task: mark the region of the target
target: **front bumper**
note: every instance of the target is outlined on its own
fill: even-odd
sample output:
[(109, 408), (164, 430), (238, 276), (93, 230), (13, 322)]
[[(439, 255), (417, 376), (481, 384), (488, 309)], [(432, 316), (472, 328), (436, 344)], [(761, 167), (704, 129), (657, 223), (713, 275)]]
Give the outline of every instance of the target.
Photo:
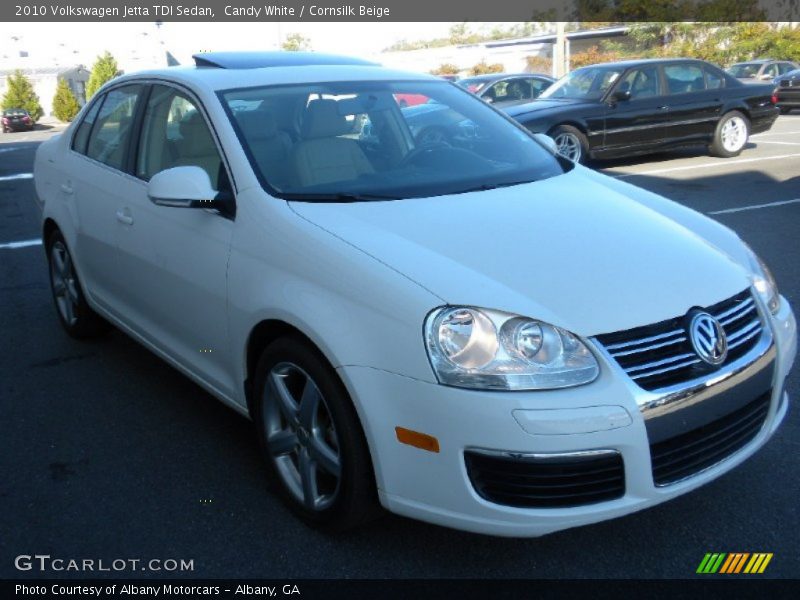
[[(339, 371), (354, 400), (365, 430), (374, 464), (381, 503), (392, 512), (441, 525), (486, 534), (506, 536), (537, 536), (576, 526), (602, 521), (641, 510), (695, 489), (737, 466), (764, 445), (784, 418), (788, 408), (788, 395), (783, 384), (797, 352), (797, 325), (791, 309), (784, 298), (779, 314), (769, 319), (774, 340), (771, 350), (772, 392), (764, 425), (748, 444), (720, 462), (684, 480), (661, 487), (654, 485), (648, 435), (635, 386), (612, 365), (601, 358), (601, 374), (595, 382), (586, 386), (542, 392), (494, 392), (451, 388), (365, 367), (341, 367)], [(530, 455), (590, 452), (601, 449), (619, 451), (624, 461), (625, 489), (621, 497), (584, 506), (559, 508), (521, 508), (489, 502), (477, 493), (468, 476), (464, 453), (473, 449)], [(441, 449), (437, 454), (399, 443), (394, 432), (398, 426), (437, 437)]]

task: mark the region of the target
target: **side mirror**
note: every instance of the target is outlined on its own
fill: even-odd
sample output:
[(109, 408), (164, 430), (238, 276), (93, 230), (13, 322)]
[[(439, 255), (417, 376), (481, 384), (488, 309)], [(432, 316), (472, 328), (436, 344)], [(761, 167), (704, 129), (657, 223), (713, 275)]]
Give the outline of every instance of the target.
[(148, 195), (151, 201), (160, 206), (180, 208), (203, 208), (222, 209), (227, 208), (228, 200), (224, 195), (213, 189), (207, 172), (198, 166), (181, 166), (160, 171), (151, 178), (148, 185)]
[(557, 145), (554, 139), (547, 135), (542, 133), (534, 133), (533, 137), (549, 151), (554, 155), (558, 154), (558, 150)]
[(628, 90), (617, 90), (612, 94), (612, 98), (617, 101), (627, 101), (631, 99), (631, 92)]
[(494, 100), (491, 96), (485, 96), (482, 98), (486, 103), (491, 104), (495, 101)]

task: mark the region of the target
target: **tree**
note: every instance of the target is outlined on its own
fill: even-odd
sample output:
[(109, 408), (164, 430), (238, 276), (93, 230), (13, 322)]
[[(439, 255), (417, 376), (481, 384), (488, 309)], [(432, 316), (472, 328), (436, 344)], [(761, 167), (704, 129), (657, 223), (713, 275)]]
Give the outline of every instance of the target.
[(449, 63), (444, 63), (429, 72), (432, 74), (435, 75), (457, 75), (460, 70), (456, 65)]
[(311, 50), (311, 40), (299, 33), (295, 32), (287, 35), (286, 39), (282, 44), (282, 49), (285, 51), (306, 51)]
[(21, 108), (27, 111), (34, 122), (43, 116), (44, 112), (40, 104), (39, 99), (30, 80), (19, 69), (7, 78), (7, 89), (2, 100), (2, 109)]
[(59, 78), (52, 105), (54, 114), (61, 122), (71, 122), (80, 110), (80, 106), (75, 96), (69, 87), (65, 79)]
[(504, 71), (504, 67), (501, 63), (487, 64), (485, 60), (478, 63), (471, 67), (469, 71), (471, 75), (475, 76), (479, 75), (495, 73), (500, 73)]
[(98, 57), (92, 68), (90, 76), (86, 86), (86, 94), (87, 100), (93, 96), (102, 85), (121, 74), (115, 58), (107, 50), (103, 55)]

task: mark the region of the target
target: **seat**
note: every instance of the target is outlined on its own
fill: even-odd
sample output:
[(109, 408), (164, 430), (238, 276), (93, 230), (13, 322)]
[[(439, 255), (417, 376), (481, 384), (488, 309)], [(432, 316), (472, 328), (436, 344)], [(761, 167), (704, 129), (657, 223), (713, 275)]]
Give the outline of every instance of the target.
[(194, 110), (184, 116), (179, 125), (180, 139), (176, 141), (175, 147), (176, 159), (173, 166), (199, 166), (208, 173), (213, 189), (218, 190), (220, 173), (222, 166), (221, 159), (207, 126), (201, 114)]
[(263, 175), (269, 183), (279, 188), (285, 187), (289, 182), (289, 161), (292, 145), (291, 137), (283, 131), (278, 130), (277, 123), (272, 111), (263, 109), (244, 111), (236, 114), (236, 119), (243, 133), (255, 161)]
[(301, 141), (294, 146), (291, 159), (296, 183), (304, 187), (314, 186), (327, 183), (357, 179), (361, 175), (374, 172), (372, 166), (356, 140), (339, 137), (352, 131), (352, 124), (348, 122), (344, 115), (339, 114), (337, 101), (329, 99), (318, 99), (309, 103), (303, 118), (301, 129)]

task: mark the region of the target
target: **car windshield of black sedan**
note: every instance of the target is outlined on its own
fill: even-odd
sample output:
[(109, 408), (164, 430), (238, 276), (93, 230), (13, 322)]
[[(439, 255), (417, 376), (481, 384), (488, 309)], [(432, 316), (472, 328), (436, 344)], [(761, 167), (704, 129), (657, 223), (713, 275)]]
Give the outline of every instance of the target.
[(560, 79), (541, 94), (539, 98), (591, 100), (600, 100), (621, 75), (624, 70), (618, 67), (592, 66), (578, 69)]
[(524, 130), (471, 94), (443, 81), (384, 82), (378, 81), (274, 86), (231, 90), (219, 93), (253, 168), (270, 194), (290, 200), (342, 202), (422, 197), (478, 191), (530, 182), (561, 174), (572, 166), (551, 154)]

